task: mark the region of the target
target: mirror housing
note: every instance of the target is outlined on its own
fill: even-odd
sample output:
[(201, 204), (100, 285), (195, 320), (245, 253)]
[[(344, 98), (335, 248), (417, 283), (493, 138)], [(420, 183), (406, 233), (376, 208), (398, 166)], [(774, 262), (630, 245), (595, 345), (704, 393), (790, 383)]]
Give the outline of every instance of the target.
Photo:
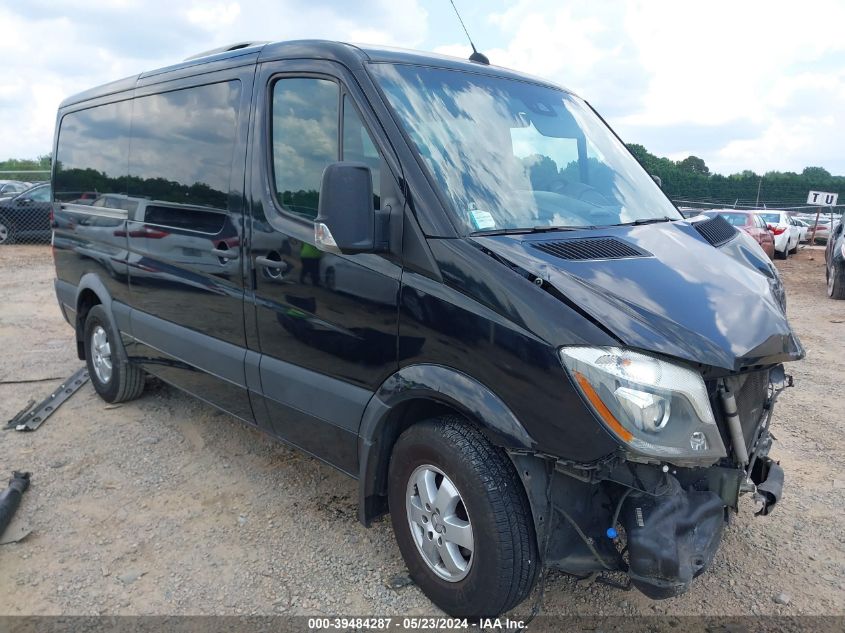
[(659, 176), (655, 174), (651, 174), (651, 177), (658, 186), (662, 188), (662, 180)]
[(386, 233), (381, 226), (384, 217), (375, 210), (374, 205), (371, 170), (367, 165), (358, 162), (342, 161), (329, 164), (323, 172), (318, 207), (318, 214), (314, 221), (315, 245), (321, 250), (334, 253), (349, 254), (386, 251), (386, 245), (380, 237)]

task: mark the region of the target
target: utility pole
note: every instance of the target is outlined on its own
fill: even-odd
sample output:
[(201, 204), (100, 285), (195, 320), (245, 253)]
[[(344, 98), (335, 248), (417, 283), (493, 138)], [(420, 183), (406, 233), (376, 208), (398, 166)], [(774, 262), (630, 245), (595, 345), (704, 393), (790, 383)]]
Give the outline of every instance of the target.
[(759, 203), (761, 186), (763, 177), (760, 177), (758, 181), (758, 185), (755, 206), (759, 208)]

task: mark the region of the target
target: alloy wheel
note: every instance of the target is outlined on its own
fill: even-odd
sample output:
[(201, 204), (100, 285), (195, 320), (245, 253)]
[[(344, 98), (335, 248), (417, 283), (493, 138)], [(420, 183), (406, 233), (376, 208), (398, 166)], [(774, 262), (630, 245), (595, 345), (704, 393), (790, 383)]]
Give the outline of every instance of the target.
[(407, 487), (406, 504), (408, 523), (414, 541), (424, 561), (437, 576), (449, 582), (459, 582), (469, 573), (474, 558), (474, 540), (472, 526), (462, 496), (451, 480), (437, 467), (426, 464), (415, 469), (409, 479)]
[(106, 384), (111, 380), (113, 368), (112, 362), (110, 345), (106, 331), (101, 325), (96, 325), (92, 333), (91, 340), (91, 351), (94, 370), (97, 378), (102, 384)]

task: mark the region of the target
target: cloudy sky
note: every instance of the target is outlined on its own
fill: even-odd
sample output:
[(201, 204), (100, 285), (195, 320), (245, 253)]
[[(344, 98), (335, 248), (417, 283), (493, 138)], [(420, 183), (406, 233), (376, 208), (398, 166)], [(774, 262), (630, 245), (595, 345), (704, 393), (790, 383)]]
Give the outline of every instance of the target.
[[(654, 153), (678, 159), (693, 154), (702, 157), (714, 172), (731, 173), (744, 169), (800, 171), (806, 165), (821, 165), (836, 174), (845, 174), (845, 39), (840, 32), (845, 20), (845, 3), (841, 0), (764, 0), (523, 0), (456, 0), (478, 48), (498, 64), (550, 78), (589, 99), (626, 142), (641, 143)], [(0, 2), (0, 69), (0, 157), (32, 157), (50, 151), (57, 104), (66, 96), (95, 85), (174, 62), (194, 53), (234, 41), (321, 38), (407, 47), (465, 56), (469, 50), (448, 0), (29, 0), (18, 2)]]

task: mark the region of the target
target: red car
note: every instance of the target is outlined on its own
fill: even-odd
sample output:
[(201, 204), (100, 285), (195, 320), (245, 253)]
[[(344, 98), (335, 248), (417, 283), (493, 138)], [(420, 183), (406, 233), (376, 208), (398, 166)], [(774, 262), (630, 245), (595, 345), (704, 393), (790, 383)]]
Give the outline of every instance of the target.
[(712, 217), (720, 215), (735, 227), (744, 231), (750, 235), (759, 243), (770, 259), (774, 258), (775, 247), (773, 234), (762, 217), (752, 212), (730, 209), (724, 210), (709, 210), (701, 214)]

